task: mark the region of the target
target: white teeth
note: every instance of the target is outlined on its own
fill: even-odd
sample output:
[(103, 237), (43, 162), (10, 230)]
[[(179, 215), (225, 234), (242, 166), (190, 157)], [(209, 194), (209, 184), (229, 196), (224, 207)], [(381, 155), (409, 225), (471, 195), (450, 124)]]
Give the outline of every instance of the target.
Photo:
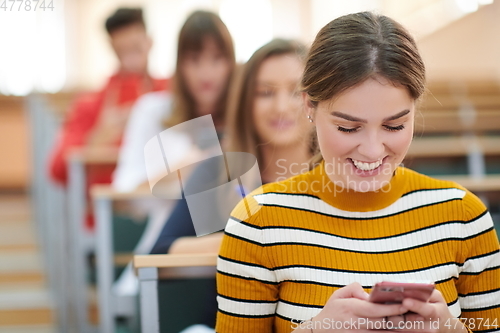
[(369, 171), (373, 170), (377, 168), (382, 164), (382, 160), (377, 161), (377, 162), (370, 163), (366, 163), (359, 161), (358, 161), (351, 159), (356, 167), (361, 170), (365, 171)]

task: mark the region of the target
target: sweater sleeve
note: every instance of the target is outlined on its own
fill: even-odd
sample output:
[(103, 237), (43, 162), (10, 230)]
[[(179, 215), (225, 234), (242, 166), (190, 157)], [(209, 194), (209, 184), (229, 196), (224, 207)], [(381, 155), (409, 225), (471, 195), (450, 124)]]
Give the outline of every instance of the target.
[(489, 332), (500, 331), (500, 255), (498, 238), (494, 228), (491, 216), (482, 202), (468, 191), (464, 198), (464, 212), (465, 240), (463, 264), (459, 277), (456, 283), (459, 296), (459, 301), (462, 312), (461, 319), (467, 328), (475, 332)]
[[(216, 324), (216, 332), (221, 333), (257, 332), (262, 333), (272, 333), (278, 297), (278, 284), (268, 255), (262, 227), (258, 224), (262, 218), (264, 207), (255, 213), (256, 201), (251, 195), (239, 203), (233, 211), (226, 227), (217, 264), (217, 272), (218, 312)], [(247, 218), (247, 211), (255, 212), (251, 217)]]

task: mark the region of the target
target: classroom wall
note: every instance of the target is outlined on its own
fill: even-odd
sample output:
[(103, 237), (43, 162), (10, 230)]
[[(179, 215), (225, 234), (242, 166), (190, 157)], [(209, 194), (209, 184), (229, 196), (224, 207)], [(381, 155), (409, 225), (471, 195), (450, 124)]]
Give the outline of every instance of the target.
[(23, 101), (21, 97), (4, 97), (0, 96), (0, 190), (6, 190), (26, 188), (29, 183), (30, 162), (29, 155), (29, 131), (28, 122), (26, 118)]
[(500, 1), (496, 0), (493, 4), (487, 5), (457, 21), (452, 23), (429, 36), (423, 38), (418, 41), (419, 47), (427, 67), (429, 81), (436, 80), (451, 80), (455, 79), (464, 80), (500, 80)]

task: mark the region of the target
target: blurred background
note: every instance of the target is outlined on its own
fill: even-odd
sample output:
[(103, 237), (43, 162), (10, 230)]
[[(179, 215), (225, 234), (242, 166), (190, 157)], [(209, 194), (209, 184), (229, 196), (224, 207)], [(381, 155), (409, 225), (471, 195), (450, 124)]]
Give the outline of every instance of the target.
[[(227, 26), (234, 40), (237, 63), (244, 63), (258, 47), (276, 37), (291, 38), (310, 44), (321, 27), (338, 16), (352, 12), (371, 10), (388, 15), (400, 22), (414, 34), (427, 67), (429, 91), (422, 104), (422, 119), (417, 124), (422, 141), (416, 146), (405, 164), (427, 174), (458, 178), (476, 192), (489, 206), (496, 220), (499, 210), (500, 141), (497, 136), (500, 131), (500, 0), (494, 0), (156, 0), (45, 0), (46, 10), (18, 9), (19, 4), (7, 1), (0, 8), (0, 333), (21, 332), (47, 333), (72, 331), (72, 323), (77, 316), (72, 308), (75, 299), (66, 304), (63, 295), (70, 294), (72, 287), (66, 283), (62, 291), (60, 276), (70, 268), (57, 266), (58, 257), (70, 245), (61, 227), (71, 214), (71, 207), (64, 199), (71, 198), (66, 189), (51, 183), (46, 170), (48, 155), (71, 102), (78, 93), (100, 90), (117, 69), (118, 62), (111, 48), (103, 21), (119, 7), (143, 7), (148, 34), (154, 39), (147, 66), (154, 78), (170, 78), (174, 73), (178, 32), (187, 16), (198, 8), (218, 13)], [(93, 306), (90, 323), (97, 325), (97, 305)]]

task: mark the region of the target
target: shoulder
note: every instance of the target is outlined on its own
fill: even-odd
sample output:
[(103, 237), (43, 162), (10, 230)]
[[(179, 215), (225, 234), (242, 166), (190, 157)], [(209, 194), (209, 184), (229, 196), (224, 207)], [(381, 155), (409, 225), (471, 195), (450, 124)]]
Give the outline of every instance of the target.
[(131, 115), (131, 118), (138, 122), (139, 119), (144, 120), (157, 122), (158, 120), (169, 116), (171, 109), (171, 96), (167, 92), (163, 91), (159, 91), (157, 92), (153, 92), (147, 93), (138, 98), (133, 107)]
[(408, 188), (406, 195), (417, 192), (422, 192), (428, 195), (443, 196), (445, 195), (449, 197), (449, 200), (454, 200), (461, 206), (463, 217), (467, 221), (485, 213), (487, 209), (483, 202), (473, 193), (458, 183), (454, 181), (439, 179), (427, 176), (406, 168), (399, 168), (399, 169), (406, 179)]
[[(277, 197), (287, 196), (287, 199), (293, 200), (300, 197), (310, 197), (315, 196), (310, 192), (311, 187), (307, 185), (311, 183), (310, 175), (311, 171), (306, 173), (297, 175), (287, 179), (280, 181), (266, 184), (261, 186), (250, 193), (236, 206), (231, 215), (238, 220), (247, 222), (249, 224), (260, 227), (272, 221), (262, 216), (269, 213), (274, 215), (277, 212), (274, 210), (281, 200)], [(269, 210), (273, 210), (275, 213), (267, 212)], [(280, 211), (280, 214), (285, 213)]]
[(171, 98), (170, 94), (164, 91), (156, 91), (154, 92), (147, 93), (138, 98), (135, 105), (143, 108), (152, 109), (158, 108), (162, 107), (169, 108), (171, 103)]

